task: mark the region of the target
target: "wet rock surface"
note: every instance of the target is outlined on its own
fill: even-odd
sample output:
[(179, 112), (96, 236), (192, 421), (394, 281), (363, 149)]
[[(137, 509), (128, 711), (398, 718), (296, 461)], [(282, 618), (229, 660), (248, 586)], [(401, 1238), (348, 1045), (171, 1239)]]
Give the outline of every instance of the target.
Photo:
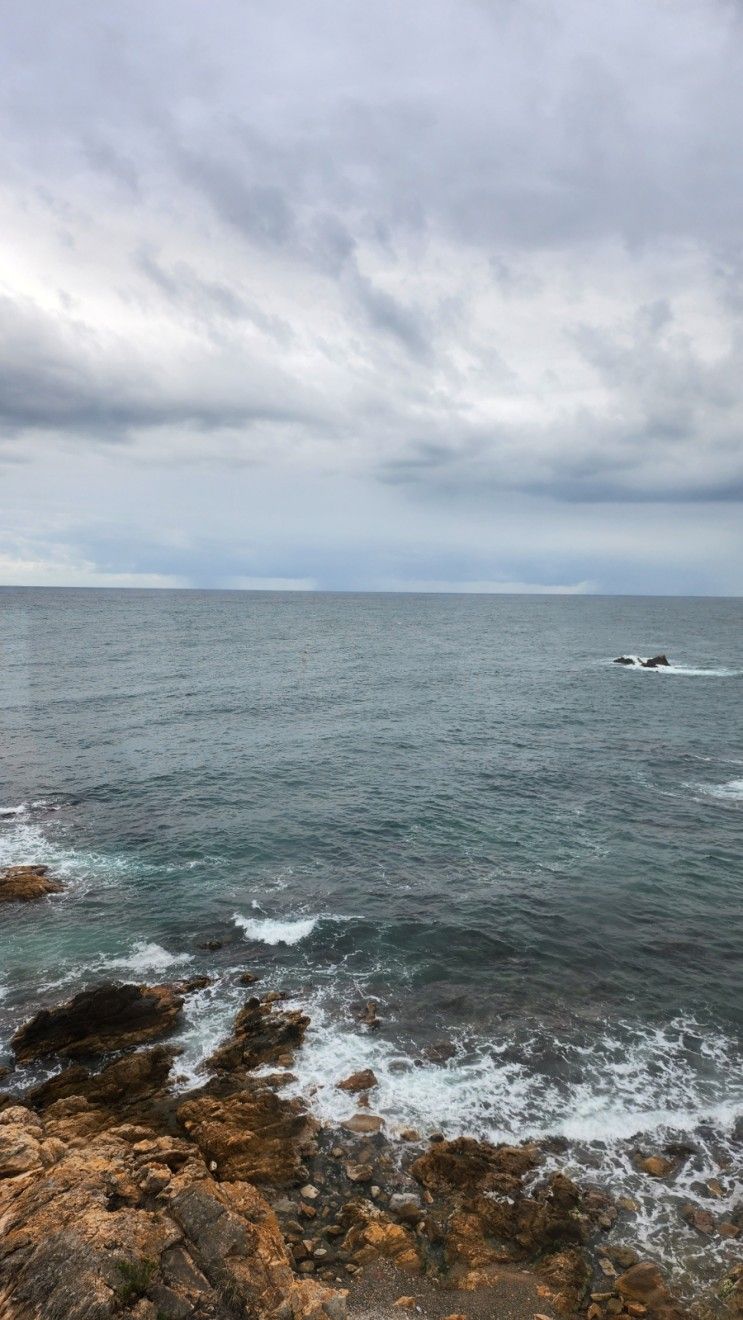
[(117, 985), (108, 983), (79, 994), (59, 1007), (42, 1010), (12, 1036), (11, 1047), (18, 1062), (55, 1055), (70, 1058), (80, 1058), (103, 1055), (113, 1051), (140, 1045), (165, 1034), (175, 1026), (183, 1004), (183, 997), (171, 986)]
[(50, 875), (48, 866), (40, 865), (17, 865), (0, 869), (0, 903), (24, 903), (36, 901), (48, 895), (63, 892), (64, 886)]

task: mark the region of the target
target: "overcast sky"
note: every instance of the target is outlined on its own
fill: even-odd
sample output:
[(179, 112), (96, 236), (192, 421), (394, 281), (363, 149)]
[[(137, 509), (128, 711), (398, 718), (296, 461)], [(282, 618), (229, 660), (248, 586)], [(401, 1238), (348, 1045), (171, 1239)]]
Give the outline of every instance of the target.
[(738, 0), (206, 0), (55, 0), (4, 0), (0, 46), (0, 224), (0, 583), (743, 593), (743, 9)]

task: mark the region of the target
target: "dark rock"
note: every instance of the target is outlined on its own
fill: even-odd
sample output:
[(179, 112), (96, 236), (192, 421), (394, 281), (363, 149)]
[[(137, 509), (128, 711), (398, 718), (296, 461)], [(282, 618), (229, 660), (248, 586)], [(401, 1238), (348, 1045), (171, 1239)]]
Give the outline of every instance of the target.
[(421, 1057), (429, 1062), (440, 1064), (444, 1063), (456, 1055), (456, 1048), (451, 1041), (441, 1041), (426, 1046), (421, 1049)]
[(17, 1031), (11, 1041), (11, 1048), (19, 1061), (58, 1055), (71, 1058), (94, 1056), (139, 1045), (163, 1035), (175, 1025), (183, 1003), (182, 997), (169, 986), (116, 985), (108, 983), (79, 994), (56, 1008), (43, 1010)]
[(207, 1067), (223, 1073), (233, 1073), (237, 1070), (251, 1070), (268, 1063), (280, 1063), (286, 1052), (301, 1044), (310, 1019), (298, 1010), (276, 1012), (271, 1002), (262, 1002), (256, 997), (249, 999), (236, 1018), (232, 1037), (219, 1047), (207, 1062)]
[(150, 1096), (164, 1088), (167, 1084), (172, 1064), (179, 1051), (172, 1047), (156, 1046), (151, 1049), (131, 1053), (110, 1063), (99, 1074), (92, 1073), (79, 1064), (73, 1065), (26, 1093), (23, 1101), (36, 1109), (44, 1109), (59, 1100), (74, 1096), (83, 1096), (92, 1103), (107, 1105), (126, 1105), (145, 1096)]

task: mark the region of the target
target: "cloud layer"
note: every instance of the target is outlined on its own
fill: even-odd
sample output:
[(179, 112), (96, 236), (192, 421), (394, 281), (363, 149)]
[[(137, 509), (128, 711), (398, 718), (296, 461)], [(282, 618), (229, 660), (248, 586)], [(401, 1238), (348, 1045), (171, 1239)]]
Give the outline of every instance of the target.
[(113, 10), (75, 0), (51, 11), (37, 1), (8, 14), (0, 64), (4, 249), (0, 267), (0, 572), (5, 581), (112, 581), (438, 587), (742, 591), (740, 502), (743, 498), (743, 256), (741, 251), (743, 56), (740, 10), (727, 0), (627, 0), (619, 7), (579, 0), (434, 0), (421, 4), (259, 3), (152, 0)]

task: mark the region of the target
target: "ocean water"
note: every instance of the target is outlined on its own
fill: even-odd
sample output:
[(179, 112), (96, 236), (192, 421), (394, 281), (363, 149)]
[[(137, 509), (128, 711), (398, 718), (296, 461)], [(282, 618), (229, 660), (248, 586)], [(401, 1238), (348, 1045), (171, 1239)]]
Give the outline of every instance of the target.
[[(502, 1139), (563, 1136), (559, 1164), (637, 1198), (638, 1212), (619, 1232), (669, 1264), (682, 1282), (713, 1277), (733, 1248), (697, 1235), (678, 1214), (684, 1201), (731, 1212), (740, 1194), (741, 1147), (733, 1126), (743, 1107), (741, 1063), (741, 870), (743, 828), (743, 602), (737, 600), (160, 592), (3, 589), (0, 593), (0, 863), (47, 862), (66, 882), (66, 892), (27, 909), (4, 911), (0, 928), (0, 1061), (14, 1026), (38, 1007), (109, 976), (149, 981), (207, 970), (215, 983), (191, 999), (183, 1032), (182, 1086), (190, 1086), (245, 995), (235, 976), (248, 967), (308, 1006), (314, 1021), (298, 1063), (298, 1089), (310, 1087), (320, 1117), (345, 1117), (350, 1103), (332, 1084), (350, 1070), (371, 1064), (381, 1081), (374, 1102), (389, 1124)], [(695, 1149), (673, 1182), (660, 1184), (634, 1171), (633, 1152), (653, 1152), (681, 1134)], [(629, 670), (610, 663), (616, 654), (660, 652), (673, 661), (670, 671)], [(378, 1000), (379, 1031), (361, 1031), (353, 1013), (369, 997)], [(445, 1041), (454, 1049), (445, 1063), (427, 1062), (425, 1047)], [(724, 1184), (724, 1200), (711, 1202), (704, 1182), (714, 1173)]]

